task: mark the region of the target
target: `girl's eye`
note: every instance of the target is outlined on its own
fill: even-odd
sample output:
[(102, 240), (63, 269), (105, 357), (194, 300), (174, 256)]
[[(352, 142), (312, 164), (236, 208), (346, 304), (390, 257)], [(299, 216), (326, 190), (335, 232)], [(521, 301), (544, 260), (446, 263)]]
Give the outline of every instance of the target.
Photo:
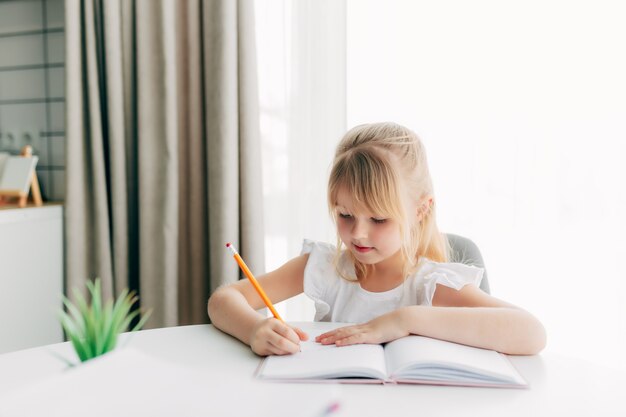
[(350, 219), (353, 217), (349, 214), (341, 213), (339, 213), (339, 217), (345, 219)]
[(377, 224), (382, 224), (386, 222), (387, 220), (388, 219), (380, 218), (371, 218), (372, 221)]

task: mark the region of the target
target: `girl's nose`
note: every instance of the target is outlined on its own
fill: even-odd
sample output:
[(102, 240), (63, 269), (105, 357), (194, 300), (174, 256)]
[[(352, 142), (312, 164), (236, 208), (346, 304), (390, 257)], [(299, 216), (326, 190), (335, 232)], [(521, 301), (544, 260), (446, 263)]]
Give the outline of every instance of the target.
[(355, 239), (359, 239), (366, 238), (367, 236), (367, 226), (366, 222), (359, 220), (355, 220), (353, 225), (352, 232), (352, 237)]

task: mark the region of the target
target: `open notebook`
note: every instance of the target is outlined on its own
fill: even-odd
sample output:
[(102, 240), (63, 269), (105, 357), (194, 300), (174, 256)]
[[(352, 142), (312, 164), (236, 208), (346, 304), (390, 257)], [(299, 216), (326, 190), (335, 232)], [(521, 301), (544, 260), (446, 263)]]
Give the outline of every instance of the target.
[(510, 362), (506, 356), (495, 351), (477, 348), (420, 336), (408, 336), (383, 345), (355, 345), (342, 347), (326, 346), (312, 342), (302, 342), (302, 352), (286, 356), (270, 356), (264, 359), (257, 371), (257, 378), (272, 380), (311, 381), (331, 381), (351, 383), (399, 383), (474, 386), (507, 387), (527, 388), (527, 383)]

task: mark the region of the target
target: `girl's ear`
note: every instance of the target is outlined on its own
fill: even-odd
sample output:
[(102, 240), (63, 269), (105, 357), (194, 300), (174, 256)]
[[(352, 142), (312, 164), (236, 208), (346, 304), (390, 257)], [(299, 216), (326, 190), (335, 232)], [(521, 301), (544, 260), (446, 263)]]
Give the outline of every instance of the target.
[(417, 212), (417, 218), (418, 222), (421, 222), (425, 216), (429, 213), (432, 207), (433, 203), (433, 198), (431, 197), (425, 197), (419, 205), (418, 203)]

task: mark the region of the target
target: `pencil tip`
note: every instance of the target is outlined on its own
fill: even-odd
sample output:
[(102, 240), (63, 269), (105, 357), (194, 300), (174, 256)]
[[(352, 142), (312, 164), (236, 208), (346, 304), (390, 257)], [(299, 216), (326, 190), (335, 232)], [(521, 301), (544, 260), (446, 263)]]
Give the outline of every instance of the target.
[(226, 247), (230, 247), (231, 245), (231, 243), (226, 243)]

